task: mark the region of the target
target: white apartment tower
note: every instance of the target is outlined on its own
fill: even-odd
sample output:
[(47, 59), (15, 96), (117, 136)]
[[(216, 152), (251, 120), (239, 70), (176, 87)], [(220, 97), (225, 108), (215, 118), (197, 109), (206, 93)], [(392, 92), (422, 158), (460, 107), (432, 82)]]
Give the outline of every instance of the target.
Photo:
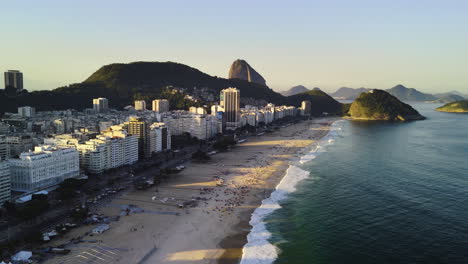
[(97, 99), (93, 99), (93, 110), (97, 113), (102, 113), (108, 111), (109, 106), (107, 98), (95, 98)]
[(33, 117), (35, 114), (35, 108), (33, 107), (28, 106), (24, 106), (22, 107), (18, 107), (18, 114), (22, 117)]
[(311, 114), (311, 102), (307, 100), (301, 102), (301, 106), (300, 111), (301, 111), (301, 115), (306, 116), (312, 115)]
[(146, 110), (146, 102), (143, 100), (136, 100), (134, 103), (135, 110), (139, 111), (143, 111)]
[(156, 112), (161, 113), (168, 112), (169, 110), (169, 101), (166, 99), (156, 99), (152, 101), (152, 110)]
[(168, 128), (165, 123), (153, 123), (150, 127), (149, 137), (150, 143), (150, 149), (152, 153), (156, 152), (160, 152), (166, 150), (171, 149), (171, 135)]
[(132, 164), (138, 161), (138, 140), (137, 136), (131, 136), (120, 126), (111, 126), (110, 128), (103, 132), (95, 138), (81, 143), (78, 139), (70, 138), (66, 136), (62, 135), (57, 136), (53, 139), (44, 139), (45, 143), (53, 144), (62, 147), (74, 147), (79, 153), (80, 167), (87, 172), (95, 174), (99, 174), (109, 169)]
[(229, 129), (235, 129), (240, 126), (240, 91), (235, 88), (228, 88), (221, 91), (220, 96), (220, 104), (224, 109), (224, 116), (226, 123), (226, 127)]

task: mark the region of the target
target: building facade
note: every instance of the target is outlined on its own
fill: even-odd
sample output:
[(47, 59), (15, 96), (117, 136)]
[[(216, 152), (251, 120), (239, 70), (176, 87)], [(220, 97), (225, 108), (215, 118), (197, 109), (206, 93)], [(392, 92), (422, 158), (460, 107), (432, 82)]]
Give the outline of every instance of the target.
[(0, 207), (5, 202), (10, 200), (11, 198), (11, 192), (10, 171), (10, 166), (8, 162), (0, 159)]
[(307, 100), (303, 101), (302, 100), (301, 105), (300, 112), (302, 116), (310, 116), (311, 114), (311, 102)]
[(166, 99), (156, 99), (152, 101), (152, 110), (159, 113), (169, 112), (169, 101)]
[(151, 153), (149, 137), (149, 126), (147, 122), (142, 118), (136, 117), (130, 117), (130, 119), (128, 123), (127, 121), (124, 125), (127, 130), (129, 135), (135, 135), (138, 139), (138, 145), (139, 157), (142, 158), (147, 158), (151, 157)]
[(138, 100), (134, 102), (134, 104), (135, 110), (139, 111), (143, 111), (146, 110), (146, 102), (143, 100)]
[(96, 138), (83, 141), (72, 137), (72, 135), (60, 135), (44, 140), (45, 144), (52, 144), (61, 147), (73, 147), (79, 152), (80, 168), (85, 171), (94, 174), (99, 174), (109, 169), (115, 168), (126, 165), (131, 165), (138, 161), (138, 138), (135, 136), (128, 135), (127, 131), (121, 126), (112, 126), (100, 134), (96, 136)]
[(165, 123), (153, 123), (150, 127), (150, 131), (149, 135), (150, 139), (150, 149), (152, 153), (155, 153), (171, 149), (171, 135), (168, 128)]
[(108, 99), (106, 98), (95, 98), (97, 99), (93, 99), (93, 110), (97, 113), (103, 113), (108, 111), (109, 107)]
[(80, 176), (79, 175), (79, 155), (77, 150), (73, 148), (60, 148), (47, 145), (34, 148), (36, 149), (32, 152), (25, 152), (20, 155), (18, 159), (10, 159), (11, 185), (12, 190), (27, 192), (42, 190), (61, 183), (66, 179)]
[(24, 107), (18, 107), (18, 114), (22, 117), (34, 117), (35, 113), (36, 112), (34, 107), (26, 106), (22, 106)]
[(221, 91), (220, 96), (220, 104), (224, 109), (224, 117), (226, 121), (226, 129), (235, 129), (240, 127), (240, 91), (235, 88), (228, 88)]
[(181, 135), (185, 133), (189, 133), (192, 136), (197, 138), (201, 140), (205, 140), (209, 139), (213, 137), (218, 133), (220, 133), (220, 121), (216, 116), (208, 115), (202, 115), (189, 113), (181, 111), (182, 112), (176, 112), (171, 115), (164, 118), (164, 121), (168, 127), (171, 135)]
[(6, 138), (6, 142), (8, 146), (8, 156), (10, 157), (19, 156), (21, 153), (26, 152), (33, 150), (33, 141), (31, 136), (27, 135), (20, 135), (16, 136), (7, 136)]
[(9, 151), (6, 139), (6, 136), (2, 135), (0, 135), (0, 160), (6, 160), (9, 156)]
[(10, 87), (14, 87), (17, 92), (21, 92), (24, 89), (23, 84), (23, 75), (20, 71), (14, 70), (8, 70), (8, 71), (4, 73), (5, 87), (5, 88)]
[(193, 107), (189, 107), (189, 112), (194, 114), (205, 115), (207, 114), (207, 112), (205, 108), (201, 107), (197, 107), (191, 106)]

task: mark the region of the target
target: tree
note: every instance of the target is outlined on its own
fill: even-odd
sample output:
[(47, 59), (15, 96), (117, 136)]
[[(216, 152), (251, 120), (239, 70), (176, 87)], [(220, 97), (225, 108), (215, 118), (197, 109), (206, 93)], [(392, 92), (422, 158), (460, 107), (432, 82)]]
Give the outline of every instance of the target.
[(6, 210), (6, 212), (10, 215), (12, 215), (16, 213), (17, 211), (16, 204), (9, 201), (5, 201), (7, 202), (4, 202), (3, 206)]
[(216, 150), (221, 151), (226, 151), (229, 146), (237, 144), (236, 143), (236, 142), (233, 135), (227, 135), (220, 138), (215, 142), (213, 146)]
[(196, 151), (196, 152), (192, 154), (192, 159), (196, 161), (206, 161), (211, 160), (211, 158), (206, 152), (199, 150)]
[(33, 199), (25, 204), (25, 205), (18, 209), (18, 213), (19, 217), (25, 220), (29, 220), (34, 218), (39, 215), (45, 212), (49, 206), (48, 202), (47, 200), (37, 199)]

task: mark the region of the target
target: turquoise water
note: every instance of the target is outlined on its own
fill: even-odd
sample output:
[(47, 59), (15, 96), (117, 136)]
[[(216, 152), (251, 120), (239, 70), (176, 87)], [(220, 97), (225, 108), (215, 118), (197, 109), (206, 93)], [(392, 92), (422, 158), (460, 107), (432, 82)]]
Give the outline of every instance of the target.
[(435, 113), (436, 104), (416, 104), (415, 108), (429, 119), (422, 121), (403, 123), (378, 123), (342, 121), (340, 125), (342, 129), (335, 138), (334, 144), (328, 145), (326, 151), (310, 162), (303, 164), (301, 168), (310, 172), (310, 176), (296, 186), (297, 190), (280, 203), (282, 208), (275, 211), (266, 218), (267, 228), (272, 235), (269, 241), (280, 249), (279, 257), (275, 263), (309, 263), (313, 264), (366, 263), (468, 263), (468, 114)]

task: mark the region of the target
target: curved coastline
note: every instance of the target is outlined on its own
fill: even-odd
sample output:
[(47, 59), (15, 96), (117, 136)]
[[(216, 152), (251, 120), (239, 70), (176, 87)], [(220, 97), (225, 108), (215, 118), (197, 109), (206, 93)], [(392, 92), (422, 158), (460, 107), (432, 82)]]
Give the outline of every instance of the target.
[(333, 144), (337, 135), (337, 131), (341, 130), (340, 123), (344, 120), (336, 120), (330, 124), (328, 133), (321, 138), (310, 145), (304, 148), (295, 155), (297, 156), (289, 161), (289, 166), (278, 184), (269, 197), (263, 200), (260, 206), (255, 209), (252, 214), (249, 223), (252, 227), (246, 238), (247, 241), (242, 250), (242, 257), (240, 261), (241, 264), (269, 264), (274, 262), (278, 257), (278, 251), (277, 247), (269, 242), (271, 234), (268, 230), (264, 221), (266, 217), (281, 207), (280, 202), (286, 199), (290, 193), (294, 192), (298, 183), (311, 176), (309, 172), (300, 168), (300, 166), (313, 160), (321, 153), (325, 151), (326, 146)]

